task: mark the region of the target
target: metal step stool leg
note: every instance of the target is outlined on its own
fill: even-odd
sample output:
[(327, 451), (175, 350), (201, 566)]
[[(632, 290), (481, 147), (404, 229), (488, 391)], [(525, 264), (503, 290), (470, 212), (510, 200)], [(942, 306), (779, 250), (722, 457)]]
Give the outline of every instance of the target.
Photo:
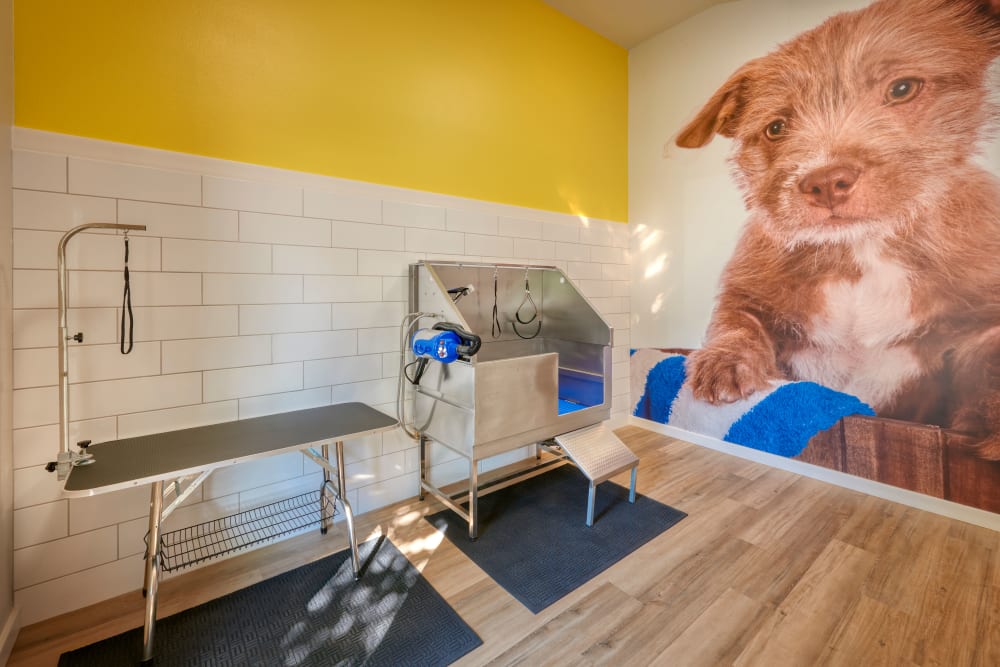
[(586, 525), (592, 527), (594, 520), (596, 497), (596, 485), (626, 471), (631, 469), (631, 480), (629, 496), (629, 502), (634, 504), (638, 457), (603, 423), (560, 435), (554, 438), (555, 442), (578, 468), (589, 479), (588, 503)]
[(596, 494), (596, 484), (592, 481), (590, 481), (588, 496), (588, 500), (586, 524), (589, 528), (593, 526)]
[[(586, 525), (589, 527), (593, 526), (596, 496), (596, 484), (591, 480), (589, 487)], [(631, 469), (631, 474), (629, 494), (629, 502), (635, 504), (636, 494), (637, 466)]]

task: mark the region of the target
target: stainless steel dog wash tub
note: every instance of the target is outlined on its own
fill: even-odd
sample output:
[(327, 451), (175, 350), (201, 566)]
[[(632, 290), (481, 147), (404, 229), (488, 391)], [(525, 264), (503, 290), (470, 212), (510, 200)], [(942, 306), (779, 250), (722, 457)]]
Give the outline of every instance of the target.
[[(476, 343), (459, 348), (451, 362), (438, 363), (434, 351), (425, 354), (415, 387), (412, 421), (420, 442), (420, 497), (427, 491), (468, 520), (470, 539), (478, 536), (477, 498), (484, 492), (570, 460), (590, 479), (586, 524), (592, 525), (595, 485), (626, 470), (632, 471), (630, 500), (634, 500), (637, 457), (604, 425), (610, 415), (612, 388), (612, 328), (557, 267), (423, 261), (410, 266), (410, 313), (423, 313), (422, 326), (458, 330), (457, 343)], [(469, 465), (468, 491), (447, 495), (428, 481), (428, 440), (434, 440), (467, 458)], [(479, 461), (533, 444), (547, 448), (557, 456), (543, 460), (529, 470), (482, 486), (478, 484)], [(458, 504), (467, 496), (468, 508)], [(446, 359), (442, 345), (440, 359)]]

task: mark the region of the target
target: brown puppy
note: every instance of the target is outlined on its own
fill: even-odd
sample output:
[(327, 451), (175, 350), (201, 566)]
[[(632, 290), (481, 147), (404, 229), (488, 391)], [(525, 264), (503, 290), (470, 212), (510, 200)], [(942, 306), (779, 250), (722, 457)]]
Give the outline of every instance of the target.
[(937, 424), (983, 435), (980, 455), (1000, 459), (1000, 182), (973, 162), (976, 147), (996, 119), (997, 82), (987, 75), (1000, 52), (1000, 0), (879, 0), (863, 10), (838, 15), (737, 70), (675, 140), (680, 147), (703, 147), (716, 133), (734, 139), (732, 164), (751, 216), (721, 279), (721, 290), (704, 347), (691, 355), (688, 371), (696, 397), (715, 403), (742, 399), (777, 378), (810, 380), (859, 396), (883, 416)]

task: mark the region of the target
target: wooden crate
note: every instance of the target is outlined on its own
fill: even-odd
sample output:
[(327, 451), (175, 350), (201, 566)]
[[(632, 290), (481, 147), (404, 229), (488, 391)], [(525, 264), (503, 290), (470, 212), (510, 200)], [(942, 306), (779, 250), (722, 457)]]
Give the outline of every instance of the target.
[(986, 510), (1000, 513), (1000, 462), (986, 461), (974, 456), (969, 447), (976, 441), (967, 435), (933, 426), (888, 419), (850, 415), (829, 429), (816, 435), (797, 459), (873, 480)]

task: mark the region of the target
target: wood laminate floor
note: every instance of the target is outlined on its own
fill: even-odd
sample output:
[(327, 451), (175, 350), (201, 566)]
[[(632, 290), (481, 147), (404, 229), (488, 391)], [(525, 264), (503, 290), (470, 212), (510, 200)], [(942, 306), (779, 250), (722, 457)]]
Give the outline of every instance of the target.
[[(441, 506), (435, 503), (405, 502), (359, 517), (359, 535), (366, 537), (381, 527), (485, 642), (458, 665), (851, 665), (1000, 665), (1000, 533), (995, 532), (730, 456), (631, 426), (617, 432), (641, 458), (638, 491), (689, 513), (683, 521), (536, 616), (521, 606), (421, 518)], [(186, 573), (161, 584), (159, 616), (168, 615), (342, 549), (347, 544), (339, 527), (323, 538), (317, 531)], [(141, 625), (143, 600), (138, 592), (21, 629), (9, 665), (55, 665), (62, 652)], [(586, 500), (581, 496), (581, 522)]]

